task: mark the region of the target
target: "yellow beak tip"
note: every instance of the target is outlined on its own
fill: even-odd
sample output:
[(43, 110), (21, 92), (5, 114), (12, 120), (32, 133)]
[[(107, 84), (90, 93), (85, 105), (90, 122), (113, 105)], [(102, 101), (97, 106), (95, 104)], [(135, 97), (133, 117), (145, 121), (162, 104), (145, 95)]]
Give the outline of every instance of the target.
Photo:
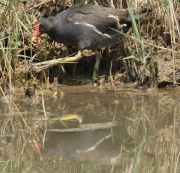
[(36, 40), (38, 38), (36, 37), (32, 37), (32, 41)]

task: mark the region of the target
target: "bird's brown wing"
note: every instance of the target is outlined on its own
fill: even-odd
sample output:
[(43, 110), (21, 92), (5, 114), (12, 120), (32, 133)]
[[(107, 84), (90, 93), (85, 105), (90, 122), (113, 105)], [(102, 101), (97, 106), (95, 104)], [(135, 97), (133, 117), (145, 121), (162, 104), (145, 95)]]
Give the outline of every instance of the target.
[(102, 32), (104, 31), (109, 27), (116, 25), (116, 20), (113, 18), (108, 16), (111, 15), (118, 16), (119, 20), (128, 18), (128, 11), (124, 9), (117, 9), (105, 7), (100, 6), (96, 5), (85, 5), (87, 6), (82, 6), (74, 8), (71, 8), (71, 9), (68, 16), (67, 21), (75, 23), (75, 22), (82, 23), (80, 22), (86, 23), (92, 25)]

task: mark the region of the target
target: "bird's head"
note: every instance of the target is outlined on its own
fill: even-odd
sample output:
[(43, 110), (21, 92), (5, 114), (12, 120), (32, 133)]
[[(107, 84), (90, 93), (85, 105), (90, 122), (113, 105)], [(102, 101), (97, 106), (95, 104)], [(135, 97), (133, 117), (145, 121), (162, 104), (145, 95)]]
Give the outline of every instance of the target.
[(49, 20), (50, 19), (44, 18), (42, 18), (40, 19), (34, 23), (34, 30), (33, 34), (32, 41), (36, 40), (41, 34), (48, 33), (48, 32), (50, 29), (51, 24)]

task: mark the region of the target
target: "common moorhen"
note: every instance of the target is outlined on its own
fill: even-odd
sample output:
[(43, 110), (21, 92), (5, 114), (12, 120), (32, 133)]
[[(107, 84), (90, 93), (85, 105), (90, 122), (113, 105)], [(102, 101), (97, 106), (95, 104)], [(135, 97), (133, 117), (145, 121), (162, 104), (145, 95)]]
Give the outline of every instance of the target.
[(97, 74), (99, 66), (100, 58), (100, 53), (96, 50), (103, 47), (109, 46), (119, 41), (117, 32), (112, 29), (117, 29), (117, 21), (114, 17), (118, 17), (120, 24), (127, 24), (122, 26), (122, 30), (126, 33), (131, 26), (131, 20), (128, 11), (125, 9), (117, 9), (99, 6), (90, 4), (92, 5), (85, 5), (77, 7), (73, 7), (66, 10), (60, 13), (53, 17), (49, 18), (40, 18), (35, 24), (35, 29), (33, 34), (32, 41), (33, 41), (42, 34), (47, 33), (51, 39), (57, 42), (76, 47), (78, 50), (78, 54), (73, 57), (67, 57), (34, 64), (35, 65), (41, 65), (40, 69), (41, 68), (46, 68), (54, 64), (73, 61), (81, 59), (82, 50), (87, 49), (94, 50), (96, 54), (96, 63), (94, 68), (93, 79), (97, 77)]

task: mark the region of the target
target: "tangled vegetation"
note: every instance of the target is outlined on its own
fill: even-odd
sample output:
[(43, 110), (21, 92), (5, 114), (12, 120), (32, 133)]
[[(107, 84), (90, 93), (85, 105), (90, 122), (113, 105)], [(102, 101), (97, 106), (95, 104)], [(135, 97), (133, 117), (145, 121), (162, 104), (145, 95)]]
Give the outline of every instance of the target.
[[(72, 96), (70, 95), (63, 99), (64, 95), (63, 91), (58, 90), (59, 97), (54, 97), (54, 91), (48, 90), (49, 82), (56, 82), (64, 84), (82, 84), (86, 82), (82, 78), (90, 79), (92, 75), (95, 60), (92, 51), (84, 50), (83, 55), (88, 58), (82, 58), (78, 63), (70, 64), (57, 65), (39, 72), (31, 70), (31, 63), (67, 56), (78, 51), (72, 47), (67, 47), (66, 45), (55, 43), (45, 35), (40, 38), (35, 42), (31, 41), (33, 29), (33, 24), (40, 16), (52, 16), (70, 7), (77, 5), (91, 3), (109, 7), (122, 8), (133, 8), (135, 13), (139, 11), (146, 11), (147, 15), (141, 20), (133, 24), (133, 28), (125, 35), (118, 31), (121, 42), (110, 47), (101, 49), (102, 59), (99, 74), (106, 75), (105, 79), (107, 83), (113, 83), (117, 85), (122, 83), (135, 82), (137, 87), (151, 88), (162, 87), (168, 84), (178, 85), (180, 80), (179, 35), (179, 25), (180, 21), (178, 0), (130, 0), (126, 2), (126, 0), (43, 0), (0, 0), (0, 84), (1, 96), (5, 95), (9, 88), (13, 93), (13, 86), (31, 86), (25, 92), (28, 96), (35, 92), (32, 84), (40, 88), (41, 83), (45, 83), (46, 99), (41, 92), (42, 97), (38, 103), (24, 102), (24, 89), (22, 93), (22, 87), (17, 87), (16, 94), (20, 97), (1, 97), (0, 105), (0, 112), (1, 116), (0, 123), (1, 130), (0, 139), (0, 168), (1, 172), (53, 172), (71, 172), (85, 172), (85, 170), (92, 172), (98, 169), (102, 173), (100, 164), (95, 166), (90, 164), (83, 165), (81, 162), (77, 163), (63, 160), (62, 157), (41, 157), (35, 150), (33, 143), (33, 139), (37, 139), (45, 143), (49, 141), (56, 143), (49, 136), (48, 131), (60, 126), (66, 127), (77, 126), (83, 122), (97, 121), (102, 123), (106, 122), (115, 121), (119, 127), (117, 132), (118, 136), (123, 139), (121, 144), (118, 147), (118, 153), (113, 151), (113, 163), (120, 163), (116, 168), (115, 172), (126, 172), (132, 168), (131, 172), (135, 172), (135, 168), (140, 172), (156, 172), (160, 170), (162, 172), (178, 172), (179, 154), (179, 91), (176, 89), (173, 96), (163, 93), (154, 93), (146, 97), (136, 90), (134, 95), (130, 92), (121, 92), (118, 103), (111, 95), (106, 95), (106, 100), (103, 94), (99, 95), (95, 92), (88, 97), (84, 93), (85, 90), (82, 85), (79, 90), (82, 94)], [(74, 138), (71, 139), (71, 145), (66, 147), (68, 151), (73, 148), (75, 152), (77, 150), (72, 147), (80, 143), (75, 144)], [(74, 115), (76, 121), (68, 121), (65, 117), (67, 114), (71, 119)], [(110, 161), (108, 159), (108, 172), (113, 172), (109, 165)], [(121, 157), (122, 162), (119, 162), (118, 157)], [(143, 157), (141, 158), (139, 153), (143, 153)], [(149, 157), (152, 157), (151, 162), (149, 162)], [(105, 150), (109, 151), (105, 144)], [(89, 140), (84, 137), (85, 142)], [(112, 129), (110, 133), (115, 133)], [(115, 140), (110, 140), (113, 144)], [(64, 90), (69, 87), (61, 88)], [(101, 152), (104, 149), (100, 147)], [(78, 134), (74, 132), (75, 136)]]
[[(146, 17), (134, 24), (132, 29), (123, 38), (120, 32), (121, 43), (110, 47), (102, 49), (102, 57), (103, 57), (100, 69), (100, 75), (110, 76), (109, 71), (110, 71), (116, 85), (117, 84), (128, 82), (137, 82), (137, 87), (146, 87), (151, 88), (164, 86), (170, 83), (175, 85), (179, 83), (180, 76), (179, 65), (179, 23), (180, 19), (179, 14), (179, 1), (169, 1), (165, 0), (161, 1), (157, 0), (150, 0), (140, 1), (129, 1), (129, 7), (131, 6), (136, 12), (141, 11), (147, 11)], [(54, 77), (58, 77), (58, 83), (65, 83), (67, 77), (73, 78), (78, 77), (83, 78), (83, 77), (87, 78), (91, 75), (93, 70), (94, 58), (84, 58), (77, 63), (79, 64), (71, 64), (57, 65), (38, 74), (32, 70), (31, 65), (34, 62), (43, 61), (47, 59), (53, 59), (59, 57), (64, 57), (78, 51), (71, 47), (53, 42), (46, 36), (41, 37), (36, 43), (32, 43), (31, 39), (33, 30), (33, 24), (40, 16), (52, 16), (72, 6), (91, 3), (117, 8), (128, 8), (127, 4), (125, 0), (110, 1), (104, 0), (72, 0), (54, 1), (50, 0), (44, 1), (11, 1), (1, 0), (0, 3), (1, 8), (0, 11), (1, 16), (0, 23), (0, 55), (1, 59), (0, 68), (0, 83), (1, 87), (5, 83), (12, 84), (12, 83), (20, 86), (25, 84), (27, 81), (32, 80), (38, 83), (47, 81), (54, 82)], [(92, 56), (94, 52), (88, 51), (84, 51), (84, 57)], [(64, 78), (64, 70), (66, 73), (66, 78)], [(109, 67), (112, 61), (112, 68)], [(79, 83), (77, 78), (75, 83)], [(69, 83), (74, 83), (74, 78), (73, 80)], [(105, 80), (109, 82), (109, 78)]]

